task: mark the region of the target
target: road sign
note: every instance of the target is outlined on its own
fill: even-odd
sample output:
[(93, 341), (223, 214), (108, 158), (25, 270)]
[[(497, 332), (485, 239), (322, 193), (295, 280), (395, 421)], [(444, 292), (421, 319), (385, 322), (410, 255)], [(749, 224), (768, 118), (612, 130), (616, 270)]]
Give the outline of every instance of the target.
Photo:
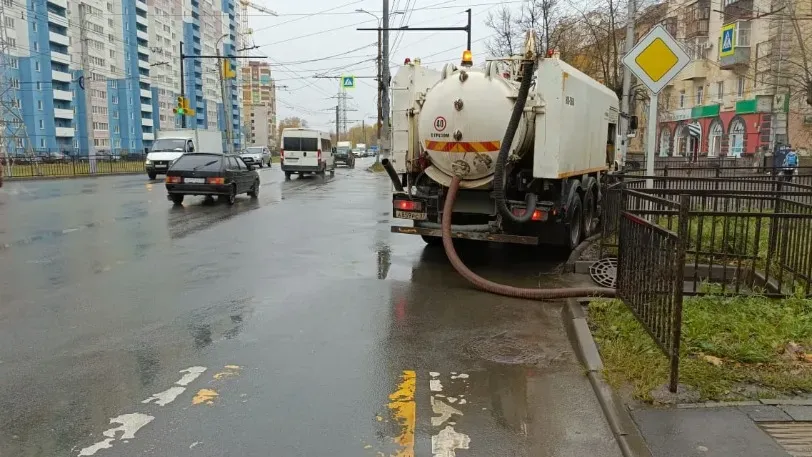
[(623, 62), (637, 78), (646, 85), (651, 92), (657, 94), (688, 64), (690, 58), (678, 43), (666, 30), (662, 25), (658, 25), (639, 41), (631, 51), (623, 58)]
[(721, 30), (721, 43), (720, 56), (723, 57), (731, 55), (734, 53), (734, 41), (735, 23), (732, 24), (724, 25)]
[(341, 79), (341, 87), (344, 89), (354, 89), (355, 87), (355, 77), (353, 76), (342, 76)]

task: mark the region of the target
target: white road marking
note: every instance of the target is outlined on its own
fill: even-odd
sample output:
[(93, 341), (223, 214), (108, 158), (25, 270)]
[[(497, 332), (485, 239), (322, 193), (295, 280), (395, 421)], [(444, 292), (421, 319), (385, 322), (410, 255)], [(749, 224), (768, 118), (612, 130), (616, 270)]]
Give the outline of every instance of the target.
[(130, 414), (126, 414), (110, 419), (110, 424), (121, 424), (117, 427), (106, 430), (101, 434), (108, 438), (96, 443), (81, 450), (78, 455), (81, 456), (91, 456), (100, 450), (111, 448), (114, 441), (115, 441), (117, 432), (122, 432), (119, 439), (124, 440), (133, 439), (137, 431), (152, 421), (155, 417), (139, 413), (134, 413)]
[(193, 442), (189, 447), (189, 449), (191, 449), (198, 445), (199, 444), (201, 443), (199, 442)]
[(119, 439), (133, 439), (135, 434), (138, 430), (152, 421), (155, 417), (140, 413), (132, 413), (119, 416), (110, 420), (111, 424), (114, 423), (122, 424), (118, 427), (114, 428), (105, 431), (101, 434), (109, 438), (115, 438), (116, 432), (123, 432)]
[(437, 372), (431, 372), (429, 373), (431, 377), (437, 377), (441, 374)]
[(193, 381), (199, 377), (202, 373), (206, 371), (206, 367), (194, 366), (180, 371), (180, 373), (186, 373), (180, 380), (175, 383), (177, 385), (186, 386)]
[(457, 432), (450, 426), (446, 426), (438, 435), (432, 436), (432, 452), (435, 457), (455, 457), (456, 455), (455, 449), (469, 449), (470, 441), (470, 437), (465, 434)]
[(457, 400), (457, 398), (455, 397), (447, 397), (447, 400), (452, 404), (456, 402)]
[(440, 426), (451, 418), (454, 414), (462, 416), (462, 412), (440, 400), (431, 397), (431, 403), (433, 414), (439, 414), (439, 416), (433, 416), (431, 419), (432, 426)]
[(469, 375), (464, 373), (460, 373), (460, 374), (451, 376), (451, 379), (466, 379), (470, 376)]
[(102, 449), (107, 449), (112, 447), (113, 438), (109, 438), (102, 441), (96, 443), (81, 450), (78, 456), (92, 456), (98, 451)]
[(439, 379), (431, 379), (430, 382), (430, 390), (434, 392), (441, 392), (443, 388), (441, 383)]
[(154, 394), (150, 397), (142, 401), (142, 403), (149, 403), (153, 401), (160, 406), (164, 406), (170, 403), (176, 399), (179, 395), (183, 393), (186, 389), (185, 387), (172, 387), (162, 392)]

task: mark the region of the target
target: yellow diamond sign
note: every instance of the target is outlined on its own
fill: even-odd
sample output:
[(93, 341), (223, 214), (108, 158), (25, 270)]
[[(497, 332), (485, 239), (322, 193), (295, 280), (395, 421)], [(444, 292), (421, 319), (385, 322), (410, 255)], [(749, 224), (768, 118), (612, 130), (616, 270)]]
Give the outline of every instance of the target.
[(631, 51), (623, 58), (623, 62), (641, 82), (645, 84), (653, 93), (659, 93), (684, 67), (690, 61), (689, 57), (678, 43), (666, 30), (663, 26), (658, 25), (639, 41)]
[(634, 60), (646, 74), (655, 82), (660, 80), (672, 67), (678, 63), (678, 58), (674, 52), (668, 47), (662, 39), (656, 37)]

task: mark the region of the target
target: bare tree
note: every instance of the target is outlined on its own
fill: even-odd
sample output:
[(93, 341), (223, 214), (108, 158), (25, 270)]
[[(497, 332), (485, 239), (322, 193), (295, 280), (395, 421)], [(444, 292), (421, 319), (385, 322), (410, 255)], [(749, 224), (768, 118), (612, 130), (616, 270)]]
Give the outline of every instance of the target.
[(494, 56), (508, 56), (516, 54), (521, 46), (521, 32), (517, 27), (517, 21), (513, 16), (513, 14), (507, 6), (503, 6), (495, 13), (489, 13), (485, 23), (487, 27), (493, 30), (495, 36), (486, 43), (488, 51)]

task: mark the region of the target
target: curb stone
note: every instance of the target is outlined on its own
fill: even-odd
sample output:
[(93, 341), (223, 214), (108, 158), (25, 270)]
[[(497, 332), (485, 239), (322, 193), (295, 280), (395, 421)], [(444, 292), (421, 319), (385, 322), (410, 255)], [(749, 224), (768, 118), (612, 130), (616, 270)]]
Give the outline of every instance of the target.
[(566, 329), (577, 356), (586, 369), (588, 378), (610, 428), (624, 457), (653, 457), (633, 420), (620, 399), (603, 379), (601, 373), (603, 365), (599, 352), (587, 323), (585, 314), (581, 305), (575, 299), (568, 299), (565, 307), (563, 316)]
[[(568, 259), (564, 265), (564, 271), (569, 273), (576, 272), (576, 265), (581, 262), (580, 257), (583, 252), (587, 249), (596, 241), (600, 239), (601, 235), (600, 232), (585, 239), (572, 251)], [(594, 262), (590, 261), (590, 265)]]

